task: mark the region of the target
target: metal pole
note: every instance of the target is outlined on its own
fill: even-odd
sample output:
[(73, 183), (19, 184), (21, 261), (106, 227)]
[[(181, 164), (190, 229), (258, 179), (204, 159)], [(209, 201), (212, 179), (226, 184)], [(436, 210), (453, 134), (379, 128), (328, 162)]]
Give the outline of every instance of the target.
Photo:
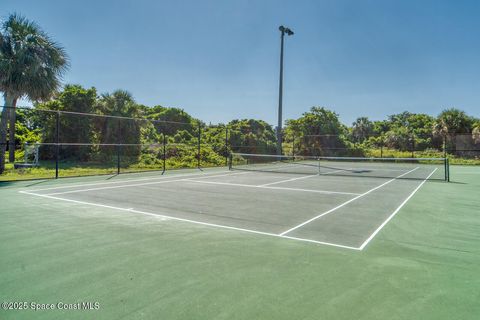
[(280, 60), (280, 64), (279, 87), (279, 97), (278, 112), (277, 135), (277, 155), (281, 155), (282, 153), (282, 114), (283, 92), (283, 67), (284, 45), (284, 38), (285, 32), (283, 28), (281, 28), (281, 41)]
[(120, 143), (121, 131), (120, 120), (118, 119), (115, 120), (116, 124), (116, 131), (117, 153), (117, 173), (119, 176), (120, 172), (121, 163), (120, 158)]
[(163, 135), (163, 170), (162, 174), (164, 174), (166, 170), (166, 136), (164, 132)]
[(60, 112), (57, 112), (56, 115), (56, 121), (55, 140), (55, 148), (56, 146), (55, 155), (55, 178), (57, 179), (59, 176), (59, 151), (60, 153), (59, 146), (59, 137), (60, 117)]
[(450, 170), (449, 158), (446, 158), (447, 170), (447, 182), (450, 182), (450, 172), (449, 168)]
[(228, 165), (228, 157), (229, 153), (228, 148), (228, 126), (226, 126), (225, 129), (225, 162), (227, 167)]
[(444, 165), (444, 177), (445, 181), (448, 181), (448, 167), (447, 158), (445, 158), (443, 159)]
[(292, 148), (292, 155), (294, 158), (295, 154), (295, 132), (293, 132)]
[(415, 156), (414, 154), (415, 152), (415, 138), (413, 133), (411, 137), (412, 141), (412, 158), (416, 157)]
[(443, 138), (443, 146), (444, 158), (447, 158), (447, 148), (446, 135), (444, 135)]
[(201, 164), (200, 158), (201, 156), (201, 124), (199, 124), (198, 129), (198, 150), (197, 152), (198, 156), (197, 163), (197, 167), (200, 168)]
[(228, 164), (229, 170), (232, 170), (233, 160), (233, 156), (234, 155), (230, 154), (228, 156), (229, 161)]
[(16, 108), (12, 106), (9, 111), (10, 111), (9, 135), (9, 162), (14, 164), (15, 160), (15, 146), (16, 148), (15, 140), (15, 136), (16, 116)]
[(292, 30), (283, 26), (280, 26), (279, 29), (281, 32), (281, 37), (280, 60), (280, 64), (279, 87), (279, 97), (278, 114), (277, 133), (277, 155), (282, 155), (282, 114), (283, 92), (283, 68), (284, 46), (284, 38), (285, 34), (289, 35), (289, 36), (294, 34)]
[(116, 145), (117, 157), (117, 175), (121, 174), (120, 173), (120, 146), (119, 144)]

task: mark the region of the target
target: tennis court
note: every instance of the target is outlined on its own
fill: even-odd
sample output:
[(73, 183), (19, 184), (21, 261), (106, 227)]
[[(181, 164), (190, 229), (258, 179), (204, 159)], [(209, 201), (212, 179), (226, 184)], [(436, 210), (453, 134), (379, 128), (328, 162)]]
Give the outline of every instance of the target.
[[(441, 159), (408, 160), (393, 162), (389, 160), (361, 162), (354, 158), (320, 159), (292, 157), (280, 159), (276, 156), (242, 155), (236, 154), (237, 161), (231, 161), (230, 170), (200, 171), (185, 174), (161, 175), (128, 180), (70, 184), (55, 187), (41, 188), (21, 192), (32, 196), (114, 209), (145, 215), (203, 225), (207, 228), (231, 229), (231, 232), (249, 232), (278, 238), (283, 241), (301, 241), (356, 250), (363, 250), (427, 180), (442, 180), (449, 169)], [(241, 155), (243, 162), (238, 160)]]
[[(356, 165), (356, 175), (337, 176), (322, 165), (322, 174), (292, 174), (300, 168), (283, 162), (260, 168), (238, 167), (169, 171), (164, 175), (153, 172), (136, 174), (29, 181), (2, 184), (0, 190), (2, 201), (0, 236), (2, 300), (7, 300), (13, 291), (17, 300), (43, 303), (97, 301), (102, 308), (89, 313), (59, 310), (14, 312), (2, 311), (2, 318), (83, 319), (87, 316), (118, 319), (124, 317), (163, 318), (240, 319), (316, 319), (319, 315), (326, 319), (475, 319), (479, 313), (478, 298), (479, 231), (478, 216), (479, 171), (477, 167), (452, 166), (452, 183), (435, 178), (440, 168), (419, 162), (406, 171), (399, 163), (393, 165), (392, 172), (376, 164)], [(383, 175), (396, 174), (395, 178), (362, 176), (374, 173), (372, 168), (382, 168)], [(428, 172), (436, 171), (426, 180), (419, 177), (419, 172)], [(302, 226), (282, 236), (280, 234), (305, 222)], [(264, 172), (266, 168), (291, 173)]]

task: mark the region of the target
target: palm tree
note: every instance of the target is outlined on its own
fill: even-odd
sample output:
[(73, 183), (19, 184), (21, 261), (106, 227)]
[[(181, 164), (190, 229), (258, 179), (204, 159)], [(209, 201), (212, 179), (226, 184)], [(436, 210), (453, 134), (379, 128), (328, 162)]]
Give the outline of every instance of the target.
[(443, 134), (465, 134), (471, 132), (472, 122), (473, 122), (472, 118), (468, 116), (465, 112), (455, 108), (451, 108), (442, 111), (438, 117), (433, 129), (434, 133)]
[(134, 144), (140, 142), (140, 127), (143, 123), (142, 121), (130, 119), (128, 118), (138, 118), (141, 114), (140, 109), (129, 92), (122, 90), (117, 90), (110, 94), (109, 93), (103, 94), (99, 100), (99, 104), (97, 107), (101, 114), (119, 117), (125, 117), (124, 119), (120, 118), (108, 118), (102, 123), (102, 127), (98, 128), (101, 133), (101, 143), (127, 143)]
[(354, 140), (358, 142), (362, 142), (372, 134), (373, 128), (373, 123), (366, 117), (360, 117), (356, 119), (356, 120), (352, 125), (352, 133)]
[(10, 119), (9, 130), (10, 136), (9, 161), (14, 162), (15, 112), (16, 104), (19, 99), (24, 97), (32, 101), (43, 101), (49, 99), (57, 90), (60, 86), (61, 77), (68, 67), (68, 58), (64, 49), (54, 41), (35, 23), (18, 14), (12, 14), (0, 27), (0, 90), (3, 94), (5, 102), (1, 115), (0, 124), (0, 173), (4, 172), (5, 160), (6, 137), (8, 113)]
[(472, 127), (473, 119), (466, 114), (465, 112), (455, 108), (451, 108), (442, 111), (437, 118), (437, 119), (433, 126), (432, 130), (434, 135), (439, 136), (443, 138), (446, 144), (446, 146), (454, 151), (456, 150), (455, 135), (460, 134), (467, 134), (471, 132)]
[[(146, 122), (135, 118), (142, 116), (141, 108), (134, 100), (132, 96), (129, 92), (122, 90), (117, 90), (112, 93), (102, 94), (98, 102), (97, 108), (101, 115), (105, 115), (114, 116), (114, 118), (103, 118), (97, 123), (96, 128), (99, 133), (99, 141), (103, 144), (129, 144), (131, 145), (140, 144), (141, 140), (141, 127), (146, 125)], [(110, 147), (104, 147), (99, 153), (108, 159), (115, 152), (121, 152), (122, 158), (128, 162), (135, 162), (142, 151), (140, 146), (118, 146), (116, 150)]]

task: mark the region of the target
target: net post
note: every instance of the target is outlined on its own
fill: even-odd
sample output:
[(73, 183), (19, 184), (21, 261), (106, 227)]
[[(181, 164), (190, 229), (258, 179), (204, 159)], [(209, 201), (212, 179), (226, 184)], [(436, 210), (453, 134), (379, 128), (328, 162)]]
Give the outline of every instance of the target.
[(450, 182), (450, 166), (449, 159), (447, 156), (447, 161), (448, 175), (448, 182)]
[(449, 157), (445, 158), (445, 180), (448, 182), (450, 182), (450, 176), (449, 167), (450, 169), (449, 160), (448, 158)]
[(59, 175), (59, 154), (60, 152), (59, 147), (60, 149), (59, 142), (59, 137), (60, 117), (60, 113), (58, 110), (56, 113), (56, 121), (55, 128), (56, 126), (55, 133), (55, 179), (58, 179)]
[(318, 164), (318, 175), (321, 175), (321, 171), (320, 158), (317, 158)]
[(201, 125), (199, 122), (198, 129), (198, 142), (197, 159), (197, 168), (199, 168), (201, 167), (201, 163), (200, 159), (201, 155)]
[(164, 132), (163, 133), (163, 163), (163, 167), (162, 176), (165, 173), (166, 169), (166, 136)]

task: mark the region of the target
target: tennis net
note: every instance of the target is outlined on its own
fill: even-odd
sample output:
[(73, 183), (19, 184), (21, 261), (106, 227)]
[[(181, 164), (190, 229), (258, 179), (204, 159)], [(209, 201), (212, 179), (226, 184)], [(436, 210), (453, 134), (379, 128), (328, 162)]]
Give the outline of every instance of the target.
[(328, 157), (273, 155), (233, 153), (230, 155), (229, 168), (232, 170), (240, 170), (299, 174), (312, 175), (328, 175), (362, 177), (373, 177), (384, 178), (444, 180), (449, 182), (449, 165), (448, 158), (376, 158), (354, 157)]

